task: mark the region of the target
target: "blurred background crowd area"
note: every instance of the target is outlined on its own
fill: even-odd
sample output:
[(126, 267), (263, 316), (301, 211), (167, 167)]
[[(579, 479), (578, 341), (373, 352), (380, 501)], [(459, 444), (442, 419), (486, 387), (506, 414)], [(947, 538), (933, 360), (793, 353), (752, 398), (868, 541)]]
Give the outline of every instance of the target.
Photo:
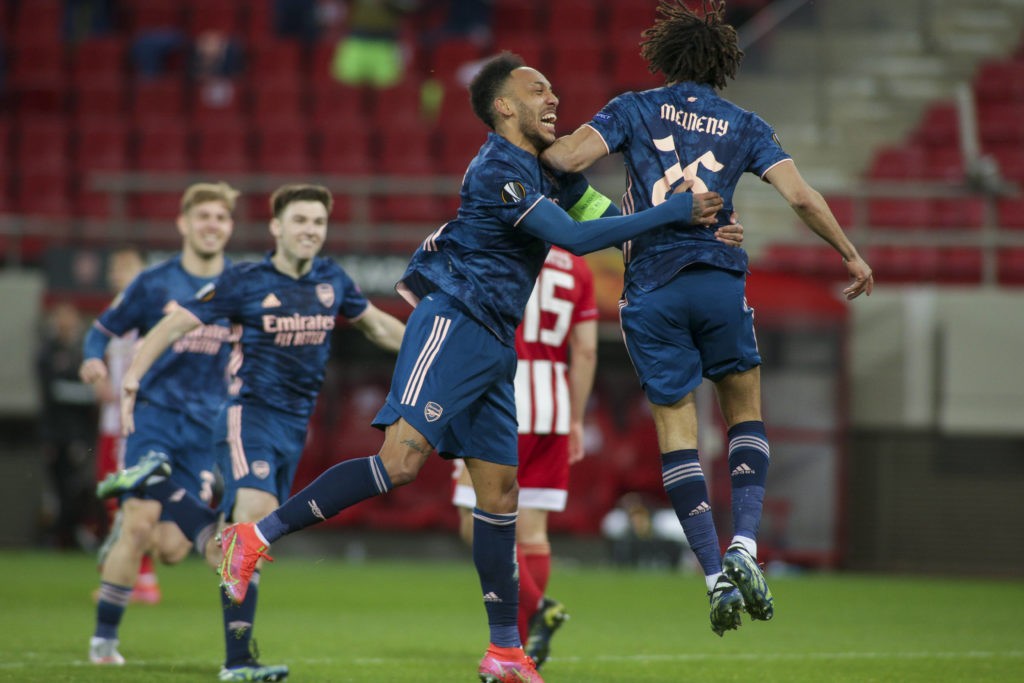
[[(5, 0), (0, 7), (0, 292), (5, 304), (0, 406), (0, 481), (14, 486), (3, 502), (17, 521), (0, 542), (88, 546), (103, 530), (61, 519), (60, 499), (73, 500), (81, 520), (99, 515), (88, 494), (96, 399), (73, 384), (80, 334), (113, 295), (106, 276), (112, 252), (130, 244), (154, 262), (181, 246), (173, 222), (183, 188), (193, 181), (225, 179), (243, 191), (230, 250), (236, 258), (254, 257), (269, 246), (267, 196), (290, 179), (323, 182), (336, 194), (327, 247), (380, 306), (406, 317), (392, 287), (419, 240), (455, 213), (461, 176), (487, 133), (469, 107), (466, 86), (480, 60), (506, 48), (548, 76), (560, 98), (558, 129), (569, 133), (620, 92), (660, 85), (639, 56), (640, 33), (655, 20), (655, 0)], [(765, 361), (765, 411), (774, 454), (765, 519), (765, 557), (806, 566), (968, 570), (967, 556), (946, 552), (951, 534), (984, 552), (1003, 519), (1024, 513), (1018, 491), (1024, 479), (1024, 392), (1013, 340), (1021, 338), (1024, 241), (1024, 0), (863, 0), (732, 0), (725, 5), (747, 55), (739, 75), (723, 95), (765, 117), (874, 268), (879, 286), (872, 298), (846, 307), (836, 295), (846, 271), (832, 251), (802, 228), (771, 188), (751, 177), (740, 184), (736, 199), (752, 260), (749, 287)], [(596, 538), (606, 512), (663, 503), (653, 427), (616, 327), (622, 258), (610, 250), (590, 256), (602, 313), (599, 375), (588, 415), (588, 458), (574, 469), (569, 511), (552, 519), (553, 531)], [(376, 448), (378, 435), (366, 425), (386, 389), (392, 361), (341, 328), (297, 486), (340, 457), (360, 457)], [(447, 500), (447, 465), (432, 461), (421, 482), (344, 514), (334, 524), (361, 529), (452, 530), (457, 519)], [(702, 387), (702, 445), (718, 506), (727, 515), (728, 478), (714, 398)], [(592, 182), (614, 199), (625, 187), (620, 163), (612, 157), (593, 168)], [(74, 444), (62, 455), (78, 469), (57, 472), (51, 435), (65, 431)], [(75, 418), (56, 427), (52, 398), (69, 400)], [(1008, 570), (1024, 573), (1023, 537)], [(948, 501), (969, 501), (950, 519)]]

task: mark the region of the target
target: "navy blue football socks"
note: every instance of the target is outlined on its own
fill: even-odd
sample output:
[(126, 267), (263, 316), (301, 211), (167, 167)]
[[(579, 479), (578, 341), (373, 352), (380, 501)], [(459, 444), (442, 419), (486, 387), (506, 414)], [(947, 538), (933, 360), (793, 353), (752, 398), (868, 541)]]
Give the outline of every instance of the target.
[(278, 509), (258, 522), (257, 527), (269, 544), (283, 536), (320, 522), (365, 499), (385, 493), (393, 487), (379, 455), (368, 457), (344, 461), (329, 468), (316, 479), (281, 505)]
[(226, 649), (225, 668), (236, 667), (246, 665), (252, 657), (250, 647), (252, 636), (258, 597), (258, 590), (260, 579), (260, 573), (257, 569), (253, 574), (243, 602), (236, 605), (223, 590), (219, 590), (223, 611), (223, 626), (225, 633), (225, 645)]
[(731, 502), (734, 530), (735, 535), (756, 539), (762, 514), (766, 478), (770, 461), (770, 453), (764, 425), (762, 421), (749, 421), (736, 424), (728, 430), (729, 448), (728, 462), (731, 476), (732, 498)]
[(479, 577), (489, 624), (491, 643), (499, 647), (521, 647), (517, 623), (519, 595), (518, 572), (515, 567), (516, 561), (515, 533), (517, 513), (503, 514), (489, 513), (474, 507), (473, 512), (473, 558)]
[(721, 572), (722, 567), (719, 544), (708, 496), (706, 481), (703, 474), (696, 449), (685, 449), (661, 454), (663, 484), (689, 543), (697, 558), (706, 576)]

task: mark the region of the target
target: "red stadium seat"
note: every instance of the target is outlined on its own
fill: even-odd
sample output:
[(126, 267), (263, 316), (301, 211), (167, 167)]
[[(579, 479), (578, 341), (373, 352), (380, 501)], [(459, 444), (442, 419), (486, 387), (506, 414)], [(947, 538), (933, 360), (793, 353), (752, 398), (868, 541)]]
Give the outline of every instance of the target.
[(83, 176), (94, 171), (122, 171), (130, 168), (129, 145), (129, 132), (120, 121), (93, 120), (81, 126), (77, 131), (77, 142), (75, 160), (75, 168), (77, 173)]
[(990, 102), (1018, 102), (1024, 100), (1024, 61), (1005, 60), (985, 62), (979, 69), (973, 81), (973, 89), (978, 101), (983, 105)]
[(249, 134), (248, 129), (242, 126), (225, 128), (217, 125), (211, 125), (196, 129), (194, 138), (195, 148), (195, 164), (197, 169), (203, 171), (230, 173), (245, 173), (251, 171), (252, 163), (250, 155)]
[(555, 87), (555, 92), (559, 99), (557, 129), (560, 134), (569, 134), (580, 125), (591, 120), (594, 116), (610, 99), (606, 79), (600, 76), (586, 76), (580, 75), (573, 79), (565, 81), (562, 85)]
[(445, 126), (440, 130), (439, 146), (437, 158), (437, 170), (441, 173), (460, 176), (464, 174), (469, 163), (477, 153), (486, 138), (486, 132), (481, 126), (462, 125), (458, 126)]
[(431, 138), (428, 132), (421, 127), (409, 127), (403, 130), (387, 130), (378, 141), (377, 157), (375, 165), (376, 171), (381, 174), (396, 175), (429, 176), (436, 171), (431, 148)]
[(380, 197), (373, 201), (371, 205), (372, 222), (377, 223), (420, 223), (437, 224), (443, 221), (447, 216), (444, 206), (439, 197), (423, 195), (390, 195)]
[(1011, 181), (1019, 184), (1024, 182), (1024, 144), (1019, 145), (1004, 145), (994, 149), (990, 150), (990, 154), (996, 159), (1003, 177)]
[(929, 201), (925, 199), (903, 198), (880, 198), (869, 200), (867, 205), (868, 219), (869, 224), (875, 227), (899, 229), (910, 228), (925, 228), (930, 226), (931, 220), (931, 209)]
[(311, 119), (314, 127), (322, 129), (333, 126), (363, 129), (364, 135), (369, 122), (365, 112), (364, 90), (347, 86), (332, 81), (327, 83), (313, 87), (310, 92), (311, 98)]
[(651, 2), (638, 3), (633, 0), (608, 0), (608, 31), (631, 36), (637, 44), (640, 39), (640, 33), (651, 26), (655, 20), (657, 3)]
[(768, 246), (764, 253), (756, 262), (756, 267), (765, 271), (796, 273), (817, 277), (839, 277), (844, 273), (837, 269), (835, 251), (828, 245), (814, 245), (773, 243)]
[(466, 39), (458, 39), (452, 38), (437, 44), (432, 51), (429, 57), (428, 75), (446, 82), (455, 81), (458, 70), (465, 65), (477, 61), (483, 57), (479, 44)]
[(5, 184), (9, 178), (11, 170), (16, 166), (14, 159), (14, 145), (12, 141), (12, 130), (14, 127), (10, 119), (4, 116), (0, 116), (0, 177)]
[(504, 31), (525, 32), (536, 31), (537, 27), (541, 25), (542, 21), (540, 10), (541, 4), (532, 0), (495, 0), (492, 24), (495, 28), (496, 34), (500, 36)]
[(78, 83), (82, 83), (97, 79), (124, 79), (127, 74), (127, 41), (121, 36), (105, 36), (97, 38), (90, 38), (80, 43), (74, 47), (71, 59), (72, 78)]
[(102, 119), (106, 120), (123, 118), (127, 110), (127, 93), (122, 79), (105, 76), (77, 83), (72, 91), (73, 111), (77, 121), (96, 119)]
[(137, 130), (136, 137), (135, 165), (139, 170), (152, 171), (188, 171), (191, 165), (188, 135), (184, 126), (167, 123), (158, 123), (140, 126)]
[(927, 159), (924, 171), (924, 179), (938, 181), (959, 182), (963, 180), (965, 173), (963, 158), (959, 146), (954, 143), (943, 147), (931, 147), (927, 149)]
[(959, 116), (955, 103), (941, 102), (932, 105), (928, 108), (912, 134), (912, 141), (918, 144), (940, 146), (955, 143), (959, 138)]
[(996, 149), (1003, 145), (1019, 145), (1024, 144), (1024, 101), (1009, 103), (994, 103), (978, 108), (978, 120), (979, 134), (983, 147), (987, 150)]
[(606, 78), (605, 51), (602, 44), (593, 40), (589, 34), (571, 33), (551, 45), (547, 76), (557, 94), (578, 78), (591, 79)]
[(946, 229), (979, 229), (984, 225), (986, 216), (986, 200), (982, 197), (965, 197), (963, 198), (936, 198), (931, 200), (931, 227)]
[(206, 31), (212, 31), (231, 35), (240, 33), (242, 26), (240, 19), (239, 4), (236, 0), (194, 0), (186, 3), (186, 26), (190, 34), (194, 36)]
[(9, 68), (8, 87), (19, 112), (23, 115), (62, 113), (66, 107), (69, 79), (65, 64), (65, 56), (63, 46), (59, 44), (44, 43), (39, 45), (24, 46), (14, 50)]
[(296, 175), (307, 175), (312, 169), (312, 161), (310, 153), (308, 136), (304, 127), (289, 127), (279, 129), (258, 129), (255, 134), (255, 170), (266, 173)]
[(315, 145), (316, 169), (321, 173), (359, 176), (370, 174), (372, 167), (372, 158), (369, 138), (362, 128), (336, 124), (321, 127), (317, 136)]
[(548, 75), (549, 67), (548, 57), (550, 40), (541, 35), (533, 28), (524, 31), (520, 30), (514, 31), (504, 30), (496, 25), (495, 30), (494, 49), (495, 53), (505, 50), (520, 55), (526, 64)]
[(149, 236), (156, 239), (159, 243), (174, 242), (176, 236), (180, 242), (180, 237), (173, 227), (173, 222), (180, 211), (180, 193), (139, 193), (132, 196), (129, 203), (132, 217), (165, 222), (168, 227), (168, 235)]
[(157, 79), (136, 81), (131, 94), (131, 111), (137, 126), (152, 123), (178, 123), (185, 115), (185, 90), (184, 83), (179, 76), (168, 76)]
[(1024, 285), (1024, 248), (1008, 248), (1000, 251), (998, 255), (998, 280), (1000, 284), (1017, 286)]
[(305, 72), (302, 45), (296, 41), (276, 40), (265, 39), (259, 42), (249, 44), (247, 54), (247, 72), (255, 87), (267, 81), (296, 80), (305, 81)]
[(164, 28), (178, 28), (183, 26), (183, 8), (180, 0), (124, 0), (122, 4), (126, 13), (129, 30), (133, 35), (149, 30)]
[(920, 179), (926, 175), (927, 155), (925, 149), (918, 146), (898, 146), (894, 147), (883, 147), (876, 151), (867, 173), (868, 177), (875, 180), (903, 180)]
[(616, 94), (627, 90), (641, 90), (664, 85), (664, 79), (660, 74), (654, 75), (648, 70), (646, 61), (640, 56), (639, 48), (640, 34), (639, 30), (623, 32), (619, 31), (613, 35), (610, 58), (610, 72), (611, 84)]
[(854, 201), (851, 197), (831, 196), (827, 196), (825, 199), (837, 221), (846, 230), (855, 226), (856, 221)]
[(421, 82), (408, 80), (398, 86), (391, 88), (373, 90), (369, 92), (369, 113), (378, 130), (385, 131), (398, 125), (406, 126), (413, 125), (420, 127), (428, 123), (422, 112)]
[(280, 79), (262, 79), (251, 81), (251, 114), (256, 128), (304, 127), (306, 122), (306, 89), (303, 82), (293, 78)]
[(868, 248), (866, 258), (871, 265), (877, 282), (896, 283), (942, 281), (944, 277), (941, 271), (939, 249), (932, 247), (907, 247), (879, 246)]
[(563, 41), (562, 32), (569, 30), (590, 34), (592, 40), (598, 35), (600, 3), (592, 0), (557, 0), (559, 1), (545, 3), (547, 14), (545, 25), (548, 36), (557, 41)]
[(17, 211), (25, 214), (53, 218), (67, 218), (73, 215), (74, 209), (71, 191), (70, 174), (66, 167), (53, 168), (20, 169), (17, 184), (17, 192), (14, 203)]
[(975, 247), (952, 247), (939, 249), (939, 281), (943, 283), (960, 284), (980, 284), (982, 276), (982, 255), (980, 249)]
[(32, 172), (49, 171), (57, 169), (63, 170), (67, 166), (70, 155), (70, 133), (68, 123), (61, 117), (39, 117), (21, 121), (20, 125), (14, 133), (14, 141), (17, 147), (16, 162), (19, 170)]
[(1015, 230), (1024, 230), (1024, 198), (1000, 198), (997, 202), (997, 221), (1000, 228)]

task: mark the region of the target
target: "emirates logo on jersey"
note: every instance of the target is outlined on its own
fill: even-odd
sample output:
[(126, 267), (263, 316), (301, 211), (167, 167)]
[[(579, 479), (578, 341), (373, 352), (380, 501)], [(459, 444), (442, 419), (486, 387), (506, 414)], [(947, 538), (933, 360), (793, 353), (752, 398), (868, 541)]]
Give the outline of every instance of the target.
[(502, 187), (501, 194), (501, 198), (504, 203), (516, 203), (522, 200), (525, 196), (526, 192), (522, 183), (515, 181), (509, 181)]
[(322, 283), (317, 285), (315, 290), (318, 299), (323, 306), (328, 308), (332, 306), (335, 300), (334, 288), (330, 284)]
[(424, 413), (425, 419), (429, 422), (435, 422), (440, 418), (443, 412), (443, 408), (438, 404), (430, 400), (424, 407)]

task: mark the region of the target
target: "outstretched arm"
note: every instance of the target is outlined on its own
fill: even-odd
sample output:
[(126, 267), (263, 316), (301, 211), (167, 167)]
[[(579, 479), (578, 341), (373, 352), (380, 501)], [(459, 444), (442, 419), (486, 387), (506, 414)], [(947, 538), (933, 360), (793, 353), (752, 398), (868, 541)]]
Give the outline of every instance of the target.
[(396, 353), (399, 349), (404, 332), (405, 326), (401, 321), (370, 303), (360, 317), (353, 322), (354, 326), (358, 329), (372, 342), (379, 347)]
[(871, 268), (861, 257), (840, 226), (821, 194), (809, 185), (803, 178), (792, 161), (787, 161), (775, 165), (765, 173), (764, 179), (770, 183), (786, 200), (801, 219), (809, 228), (833, 247), (842, 257), (852, 281), (843, 291), (845, 296), (851, 300), (864, 293), (870, 296), (873, 289), (873, 276)]
[(200, 321), (189, 310), (178, 307), (169, 313), (145, 335), (136, 352), (131, 364), (125, 373), (122, 383), (121, 409), (122, 433), (126, 436), (134, 432), (134, 423), (133, 414), (135, 402), (141, 380), (157, 359), (177, 340), (193, 329), (200, 325)]
[(580, 255), (619, 244), (629, 240), (650, 229), (683, 224), (711, 226), (716, 223), (716, 214), (723, 206), (722, 198), (715, 191), (693, 195), (687, 192), (678, 192), (660, 205), (631, 215), (606, 217), (580, 222), (575, 220), (548, 199), (539, 199), (518, 222), (517, 226), (537, 237), (562, 247), (575, 254)]
[(598, 133), (588, 125), (584, 124), (571, 134), (558, 139), (541, 154), (540, 158), (545, 165), (560, 171), (575, 172), (583, 171), (588, 168), (599, 159), (608, 155), (609, 151), (604, 141)]

